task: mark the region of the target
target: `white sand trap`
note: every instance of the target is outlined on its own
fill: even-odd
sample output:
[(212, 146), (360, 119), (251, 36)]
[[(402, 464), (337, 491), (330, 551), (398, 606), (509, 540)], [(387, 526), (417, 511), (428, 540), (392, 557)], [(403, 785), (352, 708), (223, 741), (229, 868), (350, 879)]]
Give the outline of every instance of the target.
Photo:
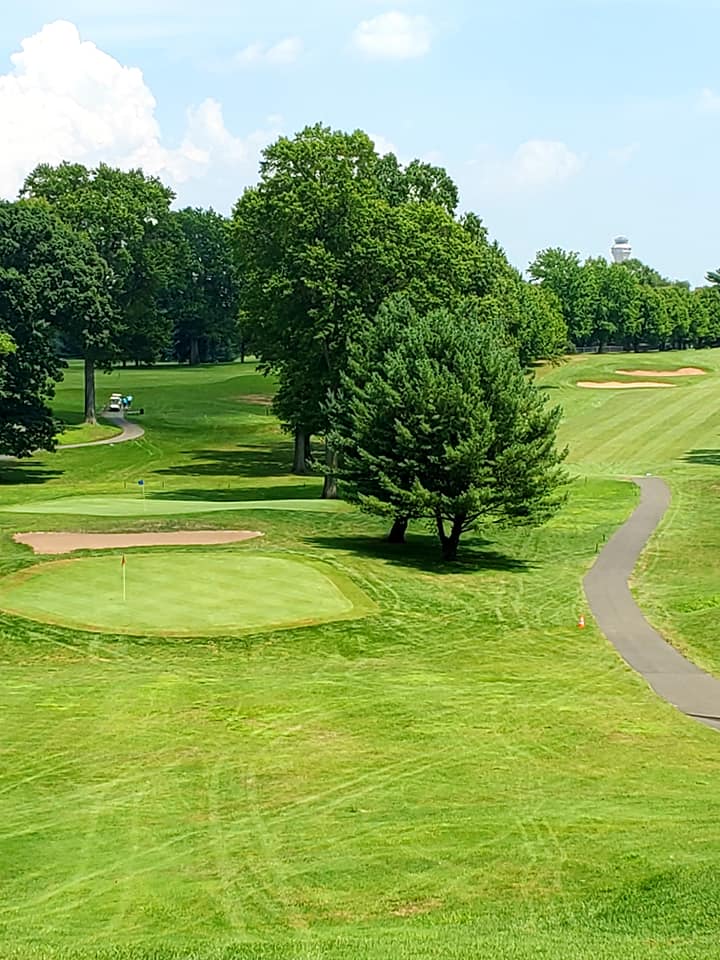
[(699, 368), (691, 367), (685, 367), (673, 371), (643, 370), (617, 370), (616, 373), (628, 376), (676, 377), (691, 376), (704, 376), (707, 372)]
[(261, 532), (234, 530), (211, 530), (207, 531), (182, 531), (120, 534), (89, 534), (58, 532), (54, 533), (16, 533), (12, 538), (17, 542), (31, 547), (35, 554), (53, 555), (69, 553), (78, 550), (125, 548), (144, 546), (197, 545), (214, 545), (240, 542), (263, 536)]
[(576, 385), (581, 388), (596, 389), (627, 389), (650, 388), (672, 388), (674, 384), (651, 382), (653, 381), (646, 381), (622, 382), (614, 381), (596, 382), (590, 381), (579, 381)]

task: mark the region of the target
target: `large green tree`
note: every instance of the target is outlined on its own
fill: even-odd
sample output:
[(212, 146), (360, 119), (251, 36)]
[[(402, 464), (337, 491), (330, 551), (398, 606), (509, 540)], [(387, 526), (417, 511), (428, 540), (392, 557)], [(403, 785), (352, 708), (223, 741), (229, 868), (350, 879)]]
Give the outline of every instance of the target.
[(408, 521), (413, 518), (430, 519), (437, 531), (445, 560), (455, 560), (462, 533), (483, 523), (540, 523), (558, 509), (563, 499), (563, 454), (556, 449), (555, 436), (561, 408), (547, 408), (546, 398), (528, 378), (503, 325), (485, 318), (475, 301), (419, 314), (406, 299), (394, 298), (381, 308), (375, 323), (366, 327), (352, 345), (339, 392), (330, 404), (332, 439), (340, 451), (340, 475), (346, 483), (350, 498), (368, 510), (393, 519), (391, 539), (401, 540)]
[[(302, 471), (308, 433), (327, 430), (323, 402), (337, 390), (350, 343), (373, 319), (385, 298), (400, 291), (421, 310), (451, 303), (471, 295), (483, 300), (488, 315), (516, 316), (517, 337), (522, 340), (524, 317), (517, 305), (522, 282), (498, 247), (488, 242), (486, 230), (477, 216), (454, 217), (458, 190), (443, 170), (416, 161), (403, 168), (392, 155), (379, 157), (370, 138), (360, 131), (348, 134), (317, 125), (306, 129), (292, 139), (281, 138), (264, 152), (259, 185), (246, 191), (234, 209), (233, 226), (240, 275), (243, 311), (252, 330), (253, 346), (265, 367), (279, 375), (280, 391), (277, 410), (295, 436), (295, 468)], [(326, 444), (326, 477), (323, 496), (334, 496), (332, 444)]]
[(171, 214), (172, 225), (178, 236), (170, 277), (163, 298), (164, 307), (174, 324), (174, 344), (177, 359), (193, 364), (228, 357), (238, 349), (241, 336), (239, 317), (238, 281), (228, 222), (223, 216), (211, 210), (187, 208)]
[(93, 323), (69, 321), (65, 331), (67, 342), (81, 353), (85, 366), (85, 417), (88, 422), (95, 422), (95, 369), (119, 358), (125, 328), (137, 325), (145, 310), (150, 310), (162, 282), (158, 269), (159, 260), (149, 249), (161, 242), (161, 232), (157, 229), (168, 215), (173, 193), (159, 179), (147, 176), (140, 170), (122, 171), (103, 164), (92, 170), (78, 164), (63, 163), (58, 166), (40, 165), (26, 179), (21, 193), (23, 197), (44, 198), (63, 221), (88, 238), (107, 265), (107, 282), (108, 310), (104, 316), (94, 318)]
[(107, 269), (91, 242), (62, 223), (44, 201), (22, 201), (15, 203), (0, 202), (0, 454), (26, 456), (39, 448), (52, 449), (56, 430), (49, 406), (56, 380), (61, 376), (62, 364), (55, 349), (58, 329), (92, 329), (110, 308), (106, 295)]

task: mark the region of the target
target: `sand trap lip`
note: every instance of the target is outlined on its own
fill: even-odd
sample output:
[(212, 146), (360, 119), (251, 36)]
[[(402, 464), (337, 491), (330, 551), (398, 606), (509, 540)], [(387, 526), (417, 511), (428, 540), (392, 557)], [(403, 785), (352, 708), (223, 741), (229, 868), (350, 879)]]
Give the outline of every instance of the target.
[(675, 377), (690, 376), (702, 376), (706, 375), (706, 371), (695, 367), (685, 367), (673, 371), (643, 370), (617, 370), (616, 373), (627, 376)]
[(181, 545), (216, 545), (240, 542), (264, 536), (261, 532), (254, 531), (209, 530), (205, 531), (183, 531), (116, 534), (91, 534), (56, 532), (46, 533), (42, 532), (16, 533), (13, 537), (14, 541), (31, 547), (35, 554), (52, 555), (66, 554), (78, 550), (84, 550)]
[(273, 402), (273, 396), (262, 394), (246, 394), (244, 395), (239, 395), (236, 399), (240, 402), (257, 405), (266, 406), (271, 406)]
[(653, 381), (643, 381), (627, 382), (611, 381), (597, 382), (591, 381), (579, 381), (576, 385), (581, 388), (594, 389), (626, 389), (649, 388), (673, 388), (674, 384), (651, 382)]

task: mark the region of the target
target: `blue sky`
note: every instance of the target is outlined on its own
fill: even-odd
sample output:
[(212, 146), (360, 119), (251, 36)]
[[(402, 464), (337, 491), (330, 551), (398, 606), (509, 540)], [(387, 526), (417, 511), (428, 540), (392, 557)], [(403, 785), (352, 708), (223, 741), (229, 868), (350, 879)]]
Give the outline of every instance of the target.
[(0, 10), (0, 120), (8, 133), (0, 159), (0, 193), (11, 196), (22, 176), (40, 159), (142, 163), (175, 185), (180, 202), (214, 206), (227, 213), (244, 186), (254, 180), (259, 149), (272, 138), (318, 121), (342, 128), (363, 128), (406, 160), (419, 156), (443, 164), (460, 185), (463, 208), (476, 210), (519, 268), (525, 268), (538, 249), (550, 245), (606, 256), (614, 234), (627, 233), (638, 256), (669, 275), (701, 283), (705, 272), (720, 265), (719, 204), (715, 188), (720, 126), (720, 59), (717, 55), (716, 21), (720, 0), (443, 0), (290, 0), (186, 2), (182, 0), (32, 0)]

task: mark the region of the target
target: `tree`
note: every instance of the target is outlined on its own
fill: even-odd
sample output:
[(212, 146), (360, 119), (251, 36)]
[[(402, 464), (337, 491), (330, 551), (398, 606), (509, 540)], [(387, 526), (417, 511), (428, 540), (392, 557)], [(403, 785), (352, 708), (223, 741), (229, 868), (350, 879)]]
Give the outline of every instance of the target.
[(239, 316), (238, 282), (228, 222), (223, 216), (212, 210), (188, 208), (170, 214), (178, 237), (175, 250), (176, 256), (163, 299), (165, 310), (174, 320), (175, 353), (178, 359), (193, 365), (234, 355), (240, 343), (241, 335)]
[(631, 258), (618, 265), (633, 275), (642, 286), (659, 287), (669, 285), (670, 281), (662, 276), (658, 271), (643, 262), (637, 258)]
[[(234, 210), (233, 225), (243, 308), (251, 319), (254, 346), (266, 370), (279, 375), (282, 396), (304, 398), (284, 424), (295, 432), (295, 466), (303, 471), (306, 436), (323, 425), (322, 401), (336, 384), (349, 336), (365, 315), (377, 308), (387, 292), (377, 274), (383, 269), (382, 254), (373, 234), (383, 189), (377, 177), (378, 159), (371, 140), (359, 131), (348, 135), (318, 125), (306, 128), (293, 139), (282, 137), (263, 152), (259, 185), (245, 191)], [(327, 475), (323, 494), (333, 494), (332, 473)], [(334, 454), (328, 446), (327, 459), (331, 465)], [(308, 414), (304, 423), (299, 420), (300, 410)]]
[(559, 300), (569, 339), (576, 344), (580, 344), (589, 334), (589, 318), (587, 306), (587, 286), (582, 283), (582, 268), (579, 254), (575, 252), (567, 252), (559, 248), (549, 248), (539, 252), (528, 271), (533, 281), (554, 293)]
[(346, 483), (350, 498), (370, 512), (394, 518), (392, 538), (399, 541), (410, 518), (426, 518), (435, 525), (445, 560), (455, 560), (462, 533), (482, 523), (539, 523), (553, 514), (562, 502), (564, 452), (556, 451), (555, 436), (561, 408), (547, 409), (545, 397), (527, 377), (502, 325), (483, 318), (474, 301), (420, 315), (405, 298), (393, 298), (380, 311), (375, 323), (367, 327), (352, 345), (339, 392), (330, 405), (332, 438), (341, 453), (339, 475)]
[[(504, 314), (508, 298), (517, 298), (520, 283), (500, 249), (490, 244), (480, 220), (472, 215), (456, 220), (457, 189), (443, 170), (416, 161), (403, 169), (392, 155), (379, 158), (369, 137), (360, 131), (345, 133), (318, 126), (307, 128), (293, 139), (281, 138), (264, 151), (259, 185), (244, 192), (232, 218), (244, 308), (253, 332), (253, 346), (266, 369), (279, 375), (281, 400), (275, 407), (295, 436), (295, 469), (304, 472), (302, 453), (311, 432), (325, 432), (327, 421), (323, 402), (338, 389), (349, 346), (359, 332), (371, 322), (386, 297), (401, 290), (420, 310), (454, 302), (460, 297), (475, 296)], [(334, 495), (332, 444), (326, 444), (326, 475), (323, 496)]]
[(15, 203), (0, 202), (0, 453), (23, 457), (39, 448), (52, 449), (57, 428), (48, 405), (63, 365), (56, 354), (55, 345), (58, 329), (92, 327), (110, 308), (105, 294), (106, 268), (91, 243), (60, 222), (44, 201), (22, 201)]
[(99, 365), (109, 365), (118, 357), (125, 326), (130, 326), (157, 290), (159, 281), (154, 272), (153, 258), (147, 249), (155, 243), (154, 231), (167, 215), (174, 194), (156, 178), (148, 177), (140, 170), (122, 171), (102, 164), (92, 171), (79, 164), (63, 163), (56, 167), (46, 164), (39, 165), (26, 179), (21, 193), (23, 197), (44, 198), (63, 221), (88, 238), (107, 265), (107, 314), (93, 318), (93, 324), (72, 322), (63, 332), (83, 357), (85, 366), (85, 417), (87, 422), (95, 422), (95, 368)]

